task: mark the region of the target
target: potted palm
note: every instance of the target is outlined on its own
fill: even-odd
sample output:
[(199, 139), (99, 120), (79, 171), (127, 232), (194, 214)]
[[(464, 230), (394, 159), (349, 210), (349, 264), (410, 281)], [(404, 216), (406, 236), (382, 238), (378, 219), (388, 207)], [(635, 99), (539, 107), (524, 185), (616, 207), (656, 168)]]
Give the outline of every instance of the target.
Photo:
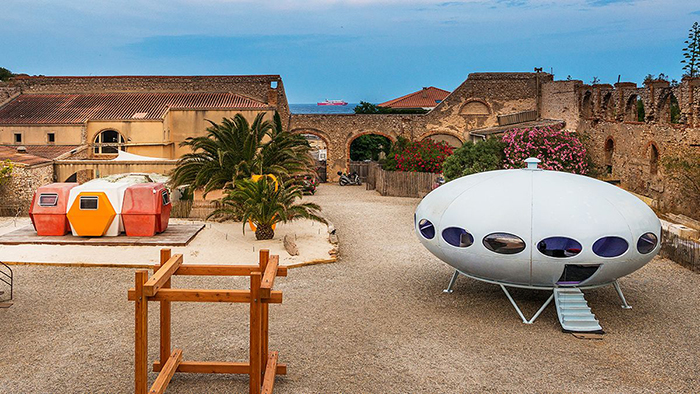
[(242, 179), (236, 182), (235, 188), (227, 192), (221, 201), (222, 207), (211, 214), (214, 215), (236, 215), (240, 217), (243, 223), (243, 232), (248, 221), (254, 222), (255, 228), (255, 235), (257, 240), (268, 240), (274, 238), (274, 230), (273, 226), (277, 223), (285, 223), (300, 219), (308, 219), (326, 224), (326, 220), (320, 214), (320, 207), (313, 203), (296, 203), (296, 200), (302, 197), (302, 187), (291, 180), (281, 184), (276, 188), (275, 182), (266, 177), (261, 177), (256, 181), (249, 179)]

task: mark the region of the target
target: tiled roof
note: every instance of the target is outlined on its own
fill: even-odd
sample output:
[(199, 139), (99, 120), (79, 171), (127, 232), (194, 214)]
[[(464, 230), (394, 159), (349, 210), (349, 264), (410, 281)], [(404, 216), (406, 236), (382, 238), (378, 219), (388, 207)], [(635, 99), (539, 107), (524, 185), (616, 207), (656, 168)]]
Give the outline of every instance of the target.
[(394, 108), (430, 108), (434, 107), (448, 96), (451, 92), (431, 86), (432, 87), (426, 87), (418, 91), (380, 104), (378, 106)]
[(50, 163), (52, 162), (52, 160), (31, 154), (27, 153), (20, 153), (17, 151), (17, 147), (9, 146), (0, 146), (0, 161), (4, 161), (9, 159), (11, 162), (16, 163), (24, 164), (30, 166), (39, 164)]
[(267, 104), (233, 93), (216, 93), (195, 92), (191, 93), (115, 93), (93, 94), (22, 94), (0, 108), (0, 124), (81, 124), (89, 120), (119, 120), (142, 119), (149, 120), (162, 119), (169, 108), (186, 109), (232, 108), (259, 109), (268, 108)]

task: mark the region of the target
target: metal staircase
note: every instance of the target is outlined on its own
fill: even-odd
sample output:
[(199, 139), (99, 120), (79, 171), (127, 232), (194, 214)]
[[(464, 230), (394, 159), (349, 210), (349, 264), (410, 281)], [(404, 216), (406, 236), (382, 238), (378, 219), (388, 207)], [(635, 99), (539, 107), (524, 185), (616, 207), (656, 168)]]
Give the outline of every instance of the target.
[(557, 313), (561, 325), (564, 330), (568, 332), (597, 333), (602, 333), (602, 328), (592, 312), (581, 290), (577, 288), (564, 288), (554, 288), (554, 296)]

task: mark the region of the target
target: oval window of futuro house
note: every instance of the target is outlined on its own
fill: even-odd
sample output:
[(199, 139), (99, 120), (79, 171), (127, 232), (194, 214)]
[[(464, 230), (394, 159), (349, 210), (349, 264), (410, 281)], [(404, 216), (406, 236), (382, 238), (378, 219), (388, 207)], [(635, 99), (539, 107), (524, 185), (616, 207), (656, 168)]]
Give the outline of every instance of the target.
[(625, 253), (628, 249), (628, 244), (626, 240), (620, 237), (614, 236), (607, 236), (599, 239), (594, 243), (592, 249), (595, 254), (601, 257), (616, 257), (621, 255)]
[(483, 238), (483, 244), (486, 248), (496, 253), (503, 254), (515, 254), (524, 250), (526, 246), (525, 241), (516, 235), (508, 233), (499, 233), (491, 233)]
[(654, 233), (649, 232), (642, 235), (639, 239), (637, 243), (637, 248), (640, 254), (647, 254), (653, 251), (657, 245), (658, 239)]
[(541, 240), (537, 245), (538, 252), (550, 257), (561, 258), (572, 257), (580, 253), (582, 249), (581, 244), (576, 240), (566, 237), (551, 237)]
[(432, 223), (426, 219), (421, 219), (419, 223), (418, 224), (419, 230), (423, 237), (427, 238), (425, 239), (430, 239), (434, 238), (435, 234), (435, 229)]
[(463, 229), (458, 227), (448, 227), (442, 231), (442, 236), (445, 241), (452, 246), (464, 248), (472, 245), (474, 240), (473, 236), (470, 233)]

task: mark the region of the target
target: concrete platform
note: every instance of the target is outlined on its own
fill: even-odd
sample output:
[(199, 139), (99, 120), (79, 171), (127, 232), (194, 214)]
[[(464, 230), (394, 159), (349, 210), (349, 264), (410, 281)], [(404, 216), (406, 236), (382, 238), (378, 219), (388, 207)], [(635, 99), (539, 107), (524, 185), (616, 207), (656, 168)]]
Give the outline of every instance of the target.
[(75, 245), (98, 246), (187, 246), (204, 227), (204, 223), (170, 223), (166, 231), (151, 237), (133, 237), (122, 235), (115, 237), (75, 237), (71, 235), (59, 236), (38, 236), (31, 225), (25, 226), (1, 236), (0, 237), (0, 245), (21, 245), (30, 244), (53, 245)]

